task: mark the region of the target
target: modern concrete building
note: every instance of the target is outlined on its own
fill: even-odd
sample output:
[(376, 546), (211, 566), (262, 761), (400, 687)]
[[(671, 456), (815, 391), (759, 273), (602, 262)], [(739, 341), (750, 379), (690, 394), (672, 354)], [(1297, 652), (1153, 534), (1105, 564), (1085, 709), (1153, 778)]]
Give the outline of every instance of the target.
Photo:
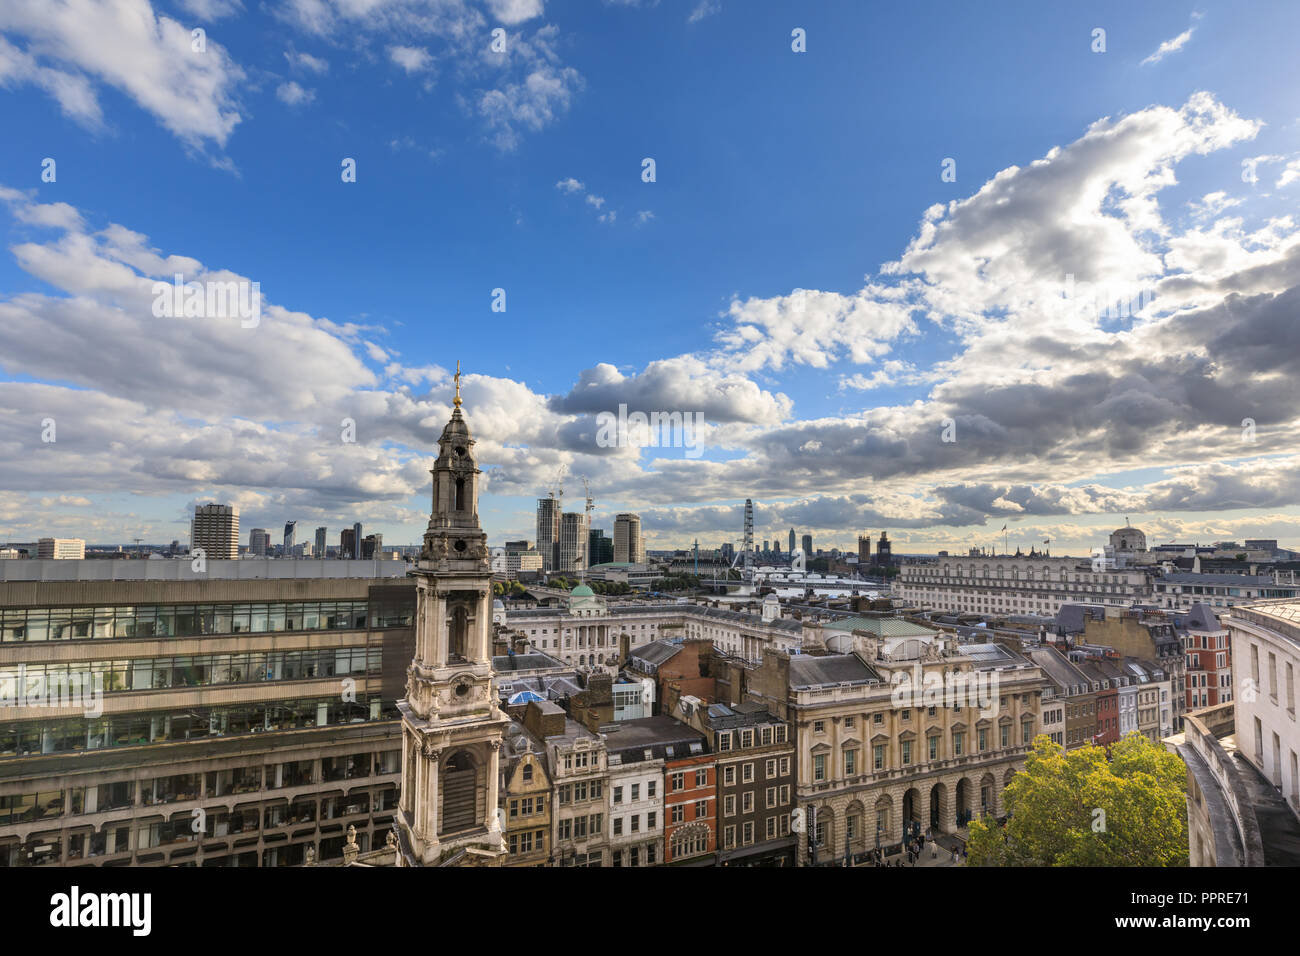
[(85, 539), (55, 538), (40, 538), (37, 544), (37, 558), (55, 560), (81, 560), (85, 558)]
[(561, 515), (561, 501), (552, 495), (537, 501), (537, 522), (536, 547), (542, 558), (544, 570), (548, 572), (555, 571), (559, 560), (559, 550)]
[(191, 553), (201, 548), (207, 560), (235, 560), (238, 556), (239, 522), (239, 510), (237, 506), (210, 503), (196, 506), (191, 528)]
[(270, 548), (270, 540), (268, 532), (264, 529), (260, 528), (254, 528), (250, 530), (249, 538), (248, 555), (255, 557), (266, 557)]
[(603, 529), (591, 529), (588, 534), (588, 567), (594, 567), (598, 565), (612, 563), (614, 558), (613, 540), (604, 534)]
[(641, 531), (641, 520), (639, 514), (629, 513), (616, 514), (613, 543), (613, 561), (619, 563), (645, 564), (645, 551)]
[(554, 570), (561, 573), (580, 573), (587, 569), (587, 546), (588, 542), (587, 519), (585, 514), (576, 512), (561, 514), (558, 561)]
[(413, 589), (401, 579), (383, 578), (376, 568), (339, 563), (262, 561), (213, 562), (200, 574), (186, 561), (16, 561), (0, 583), (0, 864), (268, 866), (302, 863), (309, 849), (319, 857), (338, 856), (349, 824), (367, 847), (391, 825), (400, 779), (400, 732), (395, 709), (413, 644)]

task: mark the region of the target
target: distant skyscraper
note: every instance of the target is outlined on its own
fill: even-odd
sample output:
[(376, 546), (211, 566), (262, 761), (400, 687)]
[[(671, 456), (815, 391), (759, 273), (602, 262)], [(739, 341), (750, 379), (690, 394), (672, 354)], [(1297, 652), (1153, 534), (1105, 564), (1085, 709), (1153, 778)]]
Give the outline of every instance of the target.
[(382, 534), (377, 533), (373, 533), (362, 539), (361, 558), (369, 560), (379, 558), (382, 550)]
[(890, 566), (892, 562), (891, 544), (887, 538), (886, 532), (882, 531), (878, 542), (877, 551), (877, 564), (884, 567)]
[(614, 562), (645, 563), (645, 551), (642, 537), (640, 515), (633, 513), (618, 513), (615, 520), (613, 544)]
[(191, 528), (191, 551), (202, 549), (207, 560), (232, 560), (238, 557), (239, 511), (238, 506), (211, 503), (196, 506)]
[(586, 518), (585, 513), (562, 513), (561, 521), (558, 572), (567, 573), (580, 571), (586, 568), (587, 543)]
[(770, 543), (768, 539), (764, 539), (762, 546), (762, 552), (765, 553), (769, 552), (770, 548)]
[(343, 559), (354, 559), (358, 557), (358, 541), (355, 528), (344, 528), (340, 534), (340, 542), (339, 557)]
[(588, 536), (588, 554), (589, 568), (600, 564), (613, 562), (614, 558), (613, 540), (605, 535), (603, 529), (590, 529)]
[(293, 551), (296, 544), (296, 520), (285, 522), (283, 538), (282, 553), (284, 557), (289, 558), (293, 556)]
[(37, 543), (37, 558), (47, 559), (80, 560), (85, 559), (85, 539), (57, 538), (40, 538)]
[(779, 539), (774, 539), (772, 540), (774, 554), (779, 555), (781, 554), (780, 543)]
[(361, 547), (363, 539), (363, 529), (361, 521), (353, 525), (354, 542), (353, 558), (361, 558)]
[(322, 559), (326, 557), (327, 553), (327, 528), (323, 526), (317, 528), (315, 532), (315, 543), (314, 556)]
[(867, 535), (859, 535), (858, 540), (858, 552), (859, 564), (862, 568), (870, 565), (871, 543), (869, 534)]
[(264, 529), (260, 528), (254, 528), (250, 530), (248, 550), (251, 556), (264, 557), (267, 553), (270, 546), (270, 541), (268, 532)]
[(794, 528), (789, 529), (788, 544), (789, 550), (792, 554), (796, 546), (796, 537)]
[(812, 543), (813, 539), (811, 534), (804, 534), (802, 537), (802, 547), (805, 557), (809, 558), (813, 556), (813, 552)]
[(544, 571), (557, 571), (559, 536), (560, 538), (560, 500), (552, 496), (537, 500), (537, 520), (536, 549), (542, 554)]

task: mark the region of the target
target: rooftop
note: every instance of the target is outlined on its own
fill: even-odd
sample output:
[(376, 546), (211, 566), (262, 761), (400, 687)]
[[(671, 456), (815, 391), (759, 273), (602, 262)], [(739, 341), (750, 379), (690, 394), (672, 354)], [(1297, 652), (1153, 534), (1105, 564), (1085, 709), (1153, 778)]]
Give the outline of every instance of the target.
[[(706, 735), (671, 717), (662, 715), (631, 720), (619, 721), (607, 731), (606, 748), (612, 759), (615, 755), (623, 763), (649, 759), (676, 759), (708, 752), (708, 739)], [(645, 754), (646, 750), (652, 751), (648, 758)]]
[(862, 684), (882, 681), (880, 674), (855, 654), (841, 654), (822, 656), (800, 655), (791, 656), (789, 668), (789, 684), (791, 688), (802, 689), (853, 683)]
[(882, 618), (851, 616), (822, 624), (823, 629), (851, 631), (866, 631), (880, 637), (925, 637), (932, 636), (936, 633), (934, 629), (899, 618), (887, 617)]
[(381, 578), (405, 578), (408, 566), (404, 560), (347, 560), (242, 558), (235, 560), (208, 559), (202, 572), (195, 571), (189, 558), (166, 560), (69, 560), (49, 559), (9, 560), (0, 562), (0, 581), (18, 582), (119, 581), (193, 581), (216, 580)]

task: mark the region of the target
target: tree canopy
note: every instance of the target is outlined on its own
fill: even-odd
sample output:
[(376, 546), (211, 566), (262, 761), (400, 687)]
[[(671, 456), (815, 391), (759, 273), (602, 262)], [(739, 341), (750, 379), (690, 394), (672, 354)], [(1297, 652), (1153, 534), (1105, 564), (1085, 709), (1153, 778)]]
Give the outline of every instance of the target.
[(1004, 792), (1008, 818), (1004, 826), (990, 820), (972, 821), (968, 846), (968, 866), (1188, 866), (1185, 764), (1181, 759), (1134, 731), (1112, 746), (1109, 756), (1103, 747), (1087, 746), (1067, 752), (1044, 735), (1036, 738), (1024, 772), (1017, 773)]

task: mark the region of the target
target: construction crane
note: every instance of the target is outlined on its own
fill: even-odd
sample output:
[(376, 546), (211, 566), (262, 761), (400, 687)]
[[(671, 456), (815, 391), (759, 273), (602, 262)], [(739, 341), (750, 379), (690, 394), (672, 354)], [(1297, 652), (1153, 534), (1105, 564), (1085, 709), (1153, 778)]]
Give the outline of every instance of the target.
[(561, 464), (557, 472), (552, 487), (549, 491), (550, 496), (556, 499), (559, 503), (556, 510), (562, 512), (563, 490), (563, 481), (567, 471), (567, 465)]

